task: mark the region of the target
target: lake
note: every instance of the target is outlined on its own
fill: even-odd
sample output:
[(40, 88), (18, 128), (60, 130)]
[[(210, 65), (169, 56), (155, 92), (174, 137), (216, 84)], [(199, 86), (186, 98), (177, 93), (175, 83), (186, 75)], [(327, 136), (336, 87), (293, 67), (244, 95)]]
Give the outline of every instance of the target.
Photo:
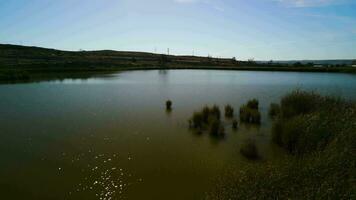
[[(201, 199), (214, 185), (214, 181), (219, 175), (232, 166), (237, 168), (249, 161), (240, 155), (239, 147), (245, 140), (251, 138), (255, 140), (263, 160), (279, 159), (286, 154), (270, 142), (271, 122), (266, 114), (270, 103), (279, 101), (280, 97), (295, 89), (312, 90), (323, 94), (340, 96), (346, 99), (356, 99), (356, 75), (323, 73), (230, 71), (208, 70), (151, 70), (149, 71), (131, 71), (119, 73), (111, 76), (86, 79), (68, 80), (21, 84), (0, 85), (0, 191), (1, 199), (180, 199)], [(243, 125), (235, 132), (227, 125), (225, 138), (216, 139), (206, 134), (199, 135), (188, 129), (188, 120), (194, 112), (206, 105), (219, 105), (221, 109), (229, 102), (235, 109), (235, 115), (241, 105), (251, 98), (259, 98), (262, 115), (262, 122), (260, 126), (251, 126)], [(165, 102), (169, 98), (173, 103), (173, 110), (169, 114), (165, 109)]]

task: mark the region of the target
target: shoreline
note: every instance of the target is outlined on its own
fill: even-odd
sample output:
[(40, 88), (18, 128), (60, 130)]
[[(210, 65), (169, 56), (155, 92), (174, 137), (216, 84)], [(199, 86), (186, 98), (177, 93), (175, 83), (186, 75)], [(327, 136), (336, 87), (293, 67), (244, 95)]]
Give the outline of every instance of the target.
[(269, 66), (244, 66), (238, 67), (216, 66), (157, 66), (155, 67), (151, 66), (145, 67), (141, 66), (135, 67), (115, 67), (81, 68), (56, 68), (52, 69), (34, 68), (22, 68), (7, 70), (0, 69), (0, 84), (5, 84), (28, 83), (46, 81), (69, 79), (83, 79), (94, 78), (103, 75), (110, 75), (121, 72), (129, 71), (152, 70), (215, 70), (238, 71), (274, 72), (293, 72), (316, 73), (335, 73), (356, 74), (356, 68), (352, 67), (331, 67), (327, 68), (307, 67), (284, 67), (280, 66), (275, 67)]

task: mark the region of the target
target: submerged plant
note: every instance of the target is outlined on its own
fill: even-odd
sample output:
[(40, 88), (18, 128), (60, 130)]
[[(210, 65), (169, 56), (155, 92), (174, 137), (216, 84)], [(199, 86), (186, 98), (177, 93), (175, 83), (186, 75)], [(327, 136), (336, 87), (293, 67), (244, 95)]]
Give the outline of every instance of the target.
[(258, 100), (254, 99), (249, 101), (248, 101), (247, 105), (242, 105), (240, 108), (240, 121), (243, 122), (247, 123), (260, 124), (261, 120), (261, 115), (258, 109)]
[(280, 114), (280, 106), (278, 104), (274, 103), (273, 102), (270, 106), (269, 111), (268, 113), (271, 118), (275, 118), (276, 116)]
[(258, 153), (257, 147), (254, 140), (247, 140), (242, 146), (240, 150), (240, 153), (245, 157), (248, 159), (254, 160), (259, 158), (260, 157)]
[(247, 107), (249, 107), (249, 108), (258, 110), (259, 108), (259, 101), (256, 99), (251, 99), (253, 100), (249, 100), (247, 103)]
[(166, 110), (172, 110), (172, 101), (171, 100), (167, 100), (166, 103)]
[(232, 123), (232, 127), (235, 131), (238, 127), (238, 122), (235, 118)]
[(211, 135), (216, 136), (223, 136), (224, 134), (224, 128), (221, 123), (220, 120), (216, 119), (213, 119), (210, 125), (210, 130), (209, 130)]
[(215, 117), (220, 120), (221, 115), (220, 108), (216, 105), (214, 105), (211, 110), (211, 115)]
[(198, 131), (206, 130), (207, 131), (213, 136), (220, 136), (224, 135), (224, 128), (222, 124), (220, 119), (220, 115), (221, 115), (219, 107), (215, 105), (212, 107), (204, 106), (201, 111), (197, 112), (194, 113), (192, 117), (189, 121), (189, 127), (197, 130)]

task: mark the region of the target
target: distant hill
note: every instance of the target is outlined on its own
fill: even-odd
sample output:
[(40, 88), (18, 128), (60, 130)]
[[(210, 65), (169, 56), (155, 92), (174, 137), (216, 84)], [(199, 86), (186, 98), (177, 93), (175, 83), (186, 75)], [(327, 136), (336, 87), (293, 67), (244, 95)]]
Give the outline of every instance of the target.
[(211, 65), (228, 66), (235, 66), (239, 64), (238, 62), (231, 59), (220, 59), (207, 57), (185, 56), (178, 56), (158, 54), (139, 52), (117, 51), (108, 50), (94, 51), (64, 51), (52, 49), (36, 47), (31, 47), (15, 45), (0, 44), (0, 66), (3, 67), (45, 67), (43, 66), (52, 67), (60, 66), (63, 67), (105, 67), (134, 66), (145, 66), (147, 67), (152, 66), (163, 65), (163, 64), (172, 66), (185, 65), (202, 65), (207, 66)]
[[(319, 65), (349, 65), (353, 64), (354, 61), (355, 63), (355, 59), (336, 59), (334, 60), (298, 60), (280, 61), (274, 61), (272, 62), (283, 64), (287, 64), (291, 65), (295, 63), (299, 62), (303, 64), (314, 63), (312, 64)], [(261, 63), (267, 63), (271, 61), (269, 61), (258, 61)]]
[[(0, 82), (24, 82), (70, 78), (75, 78), (79, 77), (86, 78), (92, 77), (97, 75), (110, 73), (123, 70), (148, 69), (214, 69), (237, 70), (274, 71), (293, 71), (316, 72), (333, 72), (356, 73), (356, 68), (339, 65), (339, 63), (351, 65), (352, 60), (344, 61), (339, 60), (333, 61), (313, 61), (314, 64), (328, 63), (328, 67), (315, 67), (312, 65), (302, 63), (310, 63), (311, 61), (284, 61), (270, 62), (240, 61), (233, 58), (220, 58), (189, 56), (181, 56), (158, 54), (140, 52), (118, 51), (107, 50), (95, 51), (64, 51), (53, 49), (5, 44), (0, 44)], [(333, 63), (332, 67), (329, 63)], [(302, 62), (295, 64), (297, 62)]]

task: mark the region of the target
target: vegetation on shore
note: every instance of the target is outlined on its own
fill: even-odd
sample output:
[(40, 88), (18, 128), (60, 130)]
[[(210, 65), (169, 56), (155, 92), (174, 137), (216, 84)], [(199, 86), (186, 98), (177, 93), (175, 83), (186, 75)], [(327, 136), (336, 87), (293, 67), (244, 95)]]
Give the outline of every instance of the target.
[(343, 100), (338, 98), (323, 96), (312, 92), (294, 91), (281, 99), (277, 114), (273, 114), (274, 118), (272, 133), (273, 137), (272, 142), (286, 150), (286, 157), (281, 160), (271, 160), (257, 163), (247, 162), (244, 166), (230, 169), (218, 182), (216, 188), (208, 194), (206, 199), (356, 199), (356, 103)]
[(312, 65), (299, 63), (294, 65), (274, 63), (275, 62), (263, 63), (259, 63), (252, 60), (246, 61), (239, 61), (234, 58), (218, 58), (190, 56), (178, 56), (159, 54), (136, 52), (125, 52), (105, 50), (101, 51), (64, 51), (35, 47), (30, 47), (14, 45), (6, 45), (0, 44), (0, 82), (23, 82), (71, 78), (89, 78), (98, 75), (125, 70), (148, 69), (213, 69), (236, 70), (278, 71), (291, 71), (314, 72), (333, 72), (356, 73), (356, 68), (344, 66), (313, 67)]

